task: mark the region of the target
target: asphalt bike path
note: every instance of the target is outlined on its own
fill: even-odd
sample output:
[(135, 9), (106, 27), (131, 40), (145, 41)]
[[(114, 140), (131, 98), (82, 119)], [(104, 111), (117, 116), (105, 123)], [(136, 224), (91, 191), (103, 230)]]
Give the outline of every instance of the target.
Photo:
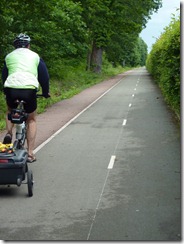
[(74, 118), (67, 122), (67, 126), (62, 127), (49, 139), (35, 149), (37, 162), (29, 166), (33, 172), (35, 182), (33, 195), (32, 199), (25, 196), (27, 185), (19, 187), (0, 187), (0, 195), (1, 199), (0, 212), (1, 219), (0, 228), (0, 239), (5, 240), (83, 240), (112, 240), (125, 240), (169, 241), (181, 239), (180, 198), (180, 132), (176, 125), (172, 115), (165, 103), (159, 90), (144, 68), (133, 70), (117, 82), (103, 95)]

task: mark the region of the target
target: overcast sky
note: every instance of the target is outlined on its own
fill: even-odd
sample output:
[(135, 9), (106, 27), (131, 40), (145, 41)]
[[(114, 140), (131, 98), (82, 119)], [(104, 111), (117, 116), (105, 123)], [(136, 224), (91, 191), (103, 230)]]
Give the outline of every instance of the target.
[(180, 0), (162, 0), (162, 7), (155, 13), (151, 15), (151, 19), (148, 22), (145, 29), (141, 32), (140, 36), (145, 42), (148, 46), (148, 52), (150, 52), (153, 44), (156, 42), (156, 38), (160, 38), (158, 37), (164, 32), (164, 28), (170, 24), (172, 15), (173, 14), (179, 15), (179, 11), (176, 12), (176, 8), (180, 8)]

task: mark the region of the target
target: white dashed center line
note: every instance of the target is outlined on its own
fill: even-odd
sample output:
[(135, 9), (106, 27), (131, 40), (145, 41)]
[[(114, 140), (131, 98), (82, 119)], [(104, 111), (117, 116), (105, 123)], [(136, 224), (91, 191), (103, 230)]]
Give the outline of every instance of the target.
[(108, 166), (108, 169), (112, 169), (113, 168), (116, 157), (115, 155), (112, 155)]
[(124, 118), (122, 125), (125, 126), (127, 122), (126, 118), (125, 120)]

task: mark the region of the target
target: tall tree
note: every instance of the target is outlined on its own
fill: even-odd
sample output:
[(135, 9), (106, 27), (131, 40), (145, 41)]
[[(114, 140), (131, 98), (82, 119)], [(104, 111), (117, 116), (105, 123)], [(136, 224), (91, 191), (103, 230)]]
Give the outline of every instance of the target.
[(100, 72), (102, 65), (102, 56), (105, 49), (108, 59), (115, 63), (121, 62), (130, 55), (137, 41), (138, 35), (142, 28), (146, 23), (152, 11), (156, 11), (160, 6), (161, 0), (96, 0), (35, 0), (21, 0), (9, 1), (1, 0), (0, 5), (0, 22), (1, 26), (0, 33), (0, 62), (3, 63), (4, 56), (13, 49), (12, 45), (12, 41), (16, 34), (20, 32), (25, 32), (30, 35), (33, 41), (32, 48), (40, 54), (46, 61), (49, 66), (59, 68), (62, 59), (73, 58), (82, 58), (86, 55), (88, 49), (88, 67), (95, 72)]
[[(122, 38), (125, 34), (126, 37), (129, 36), (129, 41), (132, 37), (133, 42), (137, 40), (138, 35), (146, 24), (149, 18), (153, 11), (157, 11), (161, 4), (161, 0), (139, 0), (141, 1), (133, 0), (80, 0), (83, 8), (83, 18), (85, 21), (88, 29), (89, 35), (89, 40), (90, 58), (87, 60), (90, 61), (89, 67), (95, 72), (101, 72), (101, 67), (103, 50), (108, 48), (110, 43), (116, 42), (116, 37), (118, 40), (120, 35)], [(114, 45), (119, 45), (119, 39), (118, 44), (114, 43)]]
[[(4, 5), (2, 4), (2, 0), (0, 4), (1, 17), (0, 18), (0, 23), (3, 21), (5, 28), (1, 28), (0, 37), (0, 49), (3, 49), (2, 57), (9, 51), (13, 49), (12, 45), (12, 41), (17, 34), (21, 32), (25, 32), (31, 36), (32, 42), (32, 48), (40, 54), (47, 62), (48, 66), (53, 66), (57, 60), (70, 56), (79, 56), (86, 52), (87, 47), (86, 42), (86, 38), (85, 23), (82, 19), (81, 14), (82, 9), (79, 3), (75, 3), (71, 0), (51, 0), (53, 1), (45, 0), (21, 0), (9, 1)], [(6, 48), (8, 43), (9, 48)]]

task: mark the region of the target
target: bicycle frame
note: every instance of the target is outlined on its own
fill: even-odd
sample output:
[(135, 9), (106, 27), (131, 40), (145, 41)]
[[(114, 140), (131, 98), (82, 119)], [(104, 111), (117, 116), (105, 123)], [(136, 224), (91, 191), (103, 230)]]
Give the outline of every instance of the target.
[(12, 109), (10, 113), (8, 115), (8, 120), (9, 120), (14, 124), (16, 124), (16, 140), (14, 141), (13, 148), (15, 149), (19, 149), (23, 148), (25, 143), (26, 137), (27, 126), (26, 122), (28, 117), (28, 113), (25, 112), (24, 107), (24, 103), (25, 103), (22, 99), (21, 101), (17, 100), (14, 102), (18, 104), (18, 105), (16, 109)]

